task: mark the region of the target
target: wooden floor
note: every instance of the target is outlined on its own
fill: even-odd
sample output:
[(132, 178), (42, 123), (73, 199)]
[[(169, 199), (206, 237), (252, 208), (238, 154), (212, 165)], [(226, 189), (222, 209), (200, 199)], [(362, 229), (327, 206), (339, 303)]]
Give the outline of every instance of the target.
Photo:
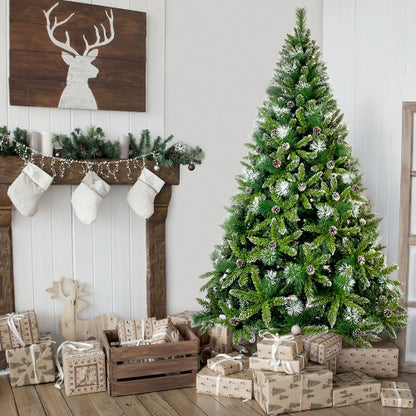
[[(1, 375), (0, 380), (0, 416), (111, 416), (167, 416), (173, 415), (196, 416), (213, 415), (236, 416), (252, 416), (265, 415), (254, 400), (243, 402), (241, 400), (197, 394), (194, 388), (189, 388), (162, 392), (111, 398), (105, 392), (85, 395), (66, 397), (63, 391), (56, 389), (53, 384), (48, 384), (11, 388), (7, 376)], [(384, 408), (379, 401), (360, 405), (316, 410), (302, 412), (302, 416), (371, 416), (416, 415), (416, 409), (397, 409), (385, 407)], [(409, 382), (414, 396), (416, 392), (416, 374), (401, 374), (399, 379)]]

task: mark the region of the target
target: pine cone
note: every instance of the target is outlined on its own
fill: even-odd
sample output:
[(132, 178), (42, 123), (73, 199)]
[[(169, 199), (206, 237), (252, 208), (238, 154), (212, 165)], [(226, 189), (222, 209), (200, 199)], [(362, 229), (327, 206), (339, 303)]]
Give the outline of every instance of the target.
[(386, 318), (391, 318), (393, 314), (391, 310), (389, 309), (385, 309), (383, 313)]
[(256, 148), (256, 152), (258, 153), (262, 153), (263, 152), (263, 148), (261, 146), (257, 146)]
[(333, 169), (335, 166), (335, 162), (332, 160), (331, 160), (327, 162), (327, 168), (329, 169)]
[(273, 166), (276, 168), (279, 168), (281, 165), (281, 161), (279, 159), (275, 159), (273, 162)]
[(320, 135), (322, 130), (321, 129), (320, 127), (316, 126), (314, 127), (313, 128), (313, 134), (318, 136), (319, 135)]
[(280, 213), (281, 208), (277, 205), (274, 205), (271, 210), (273, 214), (277, 214)]
[(360, 338), (362, 337), (362, 333), (361, 329), (357, 328), (352, 331), (352, 336), (355, 338)]
[(315, 269), (312, 265), (308, 265), (310, 266), (307, 266), (306, 271), (308, 275), (313, 275), (315, 273)]
[(283, 150), (287, 151), (288, 150), (290, 149), (290, 144), (288, 142), (284, 142), (282, 145)]
[(230, 318), (230, 324), (234, 326), (239, 326), (237, 325), (241, 322), (240, 321), (237, 317), (233, 316), (235, 317)]
[(240, 268), (244, 268), (245, 266), (245, 262), (243, 260), (239, 259), (236, 262), (237, 267)]
[(304, 183), (299, 183), (298, 186), (297, 185), (299, 191), (302, 192), (306, 190), (306, 184)]
[(336, 235), (338, 230), (337, 229), (335, 226), (330, 226), (329, 229), (329, 233), (333, 235)]
[(360, 188), (359, 187), (358, 185), (353, 185), (351, 188), (352, 191), (354, 192), (358, 192)]
[(357, 258), (357, 260), (360, 265), (364, 265), (366, 261), (364, 256), (360, 255)]
[(339, 193), (338, 192), (334, 192), (332, 195), (332, 199), (335, 201), (339, 201), (340, 197)]
[(275, 250), (277, 246), (276, 242), (272, 241), (268, 244), (269, 249), (274, 250)]

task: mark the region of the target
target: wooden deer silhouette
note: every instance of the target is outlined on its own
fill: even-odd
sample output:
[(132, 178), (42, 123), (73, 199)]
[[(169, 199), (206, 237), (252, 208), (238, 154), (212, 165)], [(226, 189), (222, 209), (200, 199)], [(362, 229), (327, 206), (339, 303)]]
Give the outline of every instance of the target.
[(81, 341), (93, 338), (101, 339), (103, 329), (116, 329), (117, 319), (115, 315), (108, 313), (100, 315), (93, 319), (89, 320), (80, 320), (77, 316), (79, 312), (88, 306), (87, 302), (78, 298), (89, 294), (84, 290), (86, 283), (79, 284), (78, 281), (67, 278), (65, 279), (70, 287), (70, 291), (69, 295), (65, 295), (63, 291), (63, 285), (64, 279), (62, 276), (59, 281), (54, 281), (52, 287), (45, 290), (53, 294), (52, 299), (61, 299), (64, 304), (65, 308), (60, 318), (60, 330), (65, 339), (75, 341)]
[(99, 70), (92, 63), (98, 54), (98, 48), (108, 44), (114, 39), (115, 32), (113, 22), (113, 13), (111, 8), (109, 15), (106, 10), (105, 13), (110, 25), (110, 35), (108, 36), (104, 25), (101, 22), (101, 26), (103, 33), (103, 40), (101, 40), (100, 30), (94, 25), (96, 36), (96, 42), (90, 46), (84, 34), (85, 50), (81, 56), (70, 44), (70, 37), (67, 30), (65, 31), (66, 39), (65, 43), (60, 41), (55, 38), (54, 33), (55, 29), (64, 24), (74, 15), (74, 13), (59, 23), (55, 16), (53, 25), (51, 25), (50, 18), (50, 13), (59, 5), (59, 1), (47, 11), (43, 10), (46, 20), (46, 27), (50, 40), (57, 46), (63, 50), (61, 54), (63, 60), (69, 66), (67, 75), (66, 86), (61, 95), (58, 108), (75, 108), (96, 110), (97, 106), (95, 98), (91, 90), (88, 85), (88, 79), (97, 77)]

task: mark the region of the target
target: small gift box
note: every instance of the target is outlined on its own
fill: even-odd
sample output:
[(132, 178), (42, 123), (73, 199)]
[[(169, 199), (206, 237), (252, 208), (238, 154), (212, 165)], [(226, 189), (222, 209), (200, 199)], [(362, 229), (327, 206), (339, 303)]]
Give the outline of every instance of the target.
[(253, 379), (254, 383), (253, 387), (254, 397), (262, 409), (269, 415), (279, 414), (289, 412), (296, 412), (305, 410), (323, 408), (332, 406), (332, 373), (322, 366), (309, 366), (305, 368), (303, 373), (291, 375), (277, 373), (270, 371), (253, 370)]
[(257, 355), (249, 357), (249, 367), (256, 370), (271, 371), (282, 373), (293, 374), (297, 374), (301, 372), (305, 367), (308, 363), (307, 354), (305, 351), (300, 354), (293, 360), (279, 360), (259, 358)]
[(62, 349), (62, 368), (57, 357), (56, 362), (59, 373), (59, 378), (58, 385), (61, 385), (64, 381), (65, 389), (66, 396), (106, 391), (105, 355), (99, 341), (87, 341), (79, 342), (65, 341), (58, 347), (57, 356)]
[(259, 335), (264, 338), (257, 343), (258, 357), (263, 359), (286, 360), (294, 360), (303, 350), (302, 335), (295, 336), (290, 334), (282, 336), (272, 334), (268, 332), (266, 332)]
[(338, 353), (342, 348), (342, 338), (340, 335), (329, 333), (325, 333), (320, 335), (304, 336), (303, 339), (303, 349), (309, 352), (309, 360), (319, 363), (323, 363), (329, 359), (332, 356)]
[(219, 354), (214, 357), (207, 360), (207, 367), (219, 374), (226, 375), (233, 374), (248, 368), (249, 366), (249, 357), (244, 356), (235, 352), (228, 354)]
[(382, 406), (388, 407), (405, 408), (414, 408), (414, 399), (408, 383), (399, 381), (395, 382), (387, 381), (381, 381), (381, 400)]
[(227, 326), (217, 325), (209, 329), (209, 337), (210, 335), (209, 347), (213, 350), (219, 353), (228, 353), (232, 352), (233, 348), (232, 343), (232, 330)]
[(123, 346), (135, 345), (140, 343), (140, 341), (149, 340), (153, 337), (154, 324), (156, 320), (153, 316), (153, 318), (149, 318), (130, 320), (123, 320), (117, 322), (117, 328), (120, 345)]
[(196, 392), (199, 393), (243, 399), (252, 399), (252, 387), (253, 383), (252, 378), (252, 370), (250, 369), (243, 370), (239, 372), (227, 375), (219, 374), (205, 366), (197, 375), (196, 380)]
[(41, 336), (41, 342), (38, 344), (7, 350), (6, 355), (10, 371), (10, 383), (12, 387), (22, 386), (34, 384), (46, 383), (55, 381), (55, 368), (52, 335), (50, 333), (43, 333)]
[(40, 343), (38, 324), (36, 314), (34, 310), (29, 310), (23, 312), (4, 315), (0, 316), (0, 351), (22, 347), (28, 345)]
[(360, 371), (354, 371), (349, 373), (339, 374), (334, 376), (333, 387), (333, 406), (338, 407), (380, 400), (380, 393), (381, 383), (375, 379), (366, 375)]
[(387, 341), (378, 342), (372, 343), (372, 349), (360, 348), (343, 348), (337, 356), (337, 373), (343, 373), (356, 370), (361, 371), (370, 376), (376, 378), (398, 378), (399, 356), (399, 352), (398, 348), (393, 342)]
[(153, 336), (150, 342), (152, 344), (162, 344), (172, 342), (178, 342), (183, 340), (178, 330), (169, 318), (164, 318), (166, 319), (157, 320), (154, 324)]

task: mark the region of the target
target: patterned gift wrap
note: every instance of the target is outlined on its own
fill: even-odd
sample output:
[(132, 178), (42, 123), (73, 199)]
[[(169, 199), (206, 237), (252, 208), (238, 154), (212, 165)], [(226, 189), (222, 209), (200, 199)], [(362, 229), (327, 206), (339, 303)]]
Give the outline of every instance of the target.
[(22, 347), (28, 345), (40, 343), (38, 324), (36, 314), (34, 310), (29, 310), (23, 312), (4, 315), (0, 316), (0, 351)]
[(360, 371), (354, 371), (347, 373), (341, 374), (334, 376), (333, 389), (333, 406), (338, 407), (357, 404), (379, 400), (380, 396), (381, 383), (375, 379), (366, 375)]
[(158, 320), (154, 323), (154, 329), (152, 338), (149, 344), (163, 344), (173, 342), (178, 342), (183, 340), (178, 330), (169, 318)]
[(381, 400), (382, 406), (388, 407), (405, 408), (414, 408), (414, 399), (410, 389), (408, 383), (399, 381), (395, 382), (389, 381), (381, 381)]
[(196, 391), (197, 393), (214, 395), (235, 398), (242, 399), (251, 399), (253, 390), (252, 371), (251, 369), (242, 370), (242, 371), (228, 375), (219, 374), (205, 366), (197, 375), (196, 380)]
[(337, 355), (333, 355), (327, 360), (323, 363), (322, 364), (335, 375), (336, 374), (337, 366)]
[(233, 351), (232, 342), (232, 332), (230, 328), (226, 326), (217, 325), (210, 329), (209, 330), (209, 337), (210, 335), (209, 347), (213, 350), (219, 353), (229, 353)]
[(153, 335), (154, 324), (156, 320), (153, 316), (153, 318), (149, 318), (130, 320), (123, 320), (117, 322), (117, 328), (119, 341), (121, 346), (135, 345), (140, 340), (150, 340)]
[(296, 336), (290, 335), (286, 335), (281, 337), (268, 333), (266, 333), (264, 338), (257, 343), (257, 347), (258, 357), (263, 359), (286, 360), (294, 360), (303, 350), (303, 344), (301, 335)]
[(382, 341), (383, 342), (372, 343), (373, 349), (357, 348), (343, 348), (337, 356), (337, 373), (343, 373), (356, 370), (361, 371), (370, 376), (376, 378), (398, 378), (399, 351), (396, 345), (392, 342)]
[(228, 354), (219, 354), (214, 357), (207, 360), (207, 367), (219, 374), (226, 375), (233, 374), (248, 368), (249, 366), (249, 357), (244, 356), (236, 352)]
[(329, 333), (319, 334), (321, 335), (303, 336), (303, 349), (309, 352), (309, 360), (312, 361), (323, 364), (332, 356), (338, 353), (342, 348), (342, 338), (340, 335)]
[(332, 406), (332, 380), (333, 376), (331, 372), (322, 366), (307, 366), (302, 374), (289, 375), (267, 371), (254, 370), (253, 376), (254, 384), (254, 398), (267, 415), (302, 411), (304, 410), (324, 408)]
[(34, 384), (46, 383), (55, 381), (55, 368), (53, 346), (52, 333), (41, 333), (41, 343), (9, 350), (6, 353), (10, 371), (10, 383), (12, 387), (22, 386)]
[(65, 392), (67, 396), (106, 391), (105, 354), (99, 342), (95, 341), (72, 342), (67, 341), (63, 343), (62, 353), (63, 377), (65, 388)]
[(297, 374), (301, 372), (305, 367), (308, 364), (307, 353), (303, 352), (293, 360), (278, 360), (259, 358), (257, 356), (253, 356), (249, 358), (249, 367), (256, 370), (271, 371), (282, 373), (293, 374)]

